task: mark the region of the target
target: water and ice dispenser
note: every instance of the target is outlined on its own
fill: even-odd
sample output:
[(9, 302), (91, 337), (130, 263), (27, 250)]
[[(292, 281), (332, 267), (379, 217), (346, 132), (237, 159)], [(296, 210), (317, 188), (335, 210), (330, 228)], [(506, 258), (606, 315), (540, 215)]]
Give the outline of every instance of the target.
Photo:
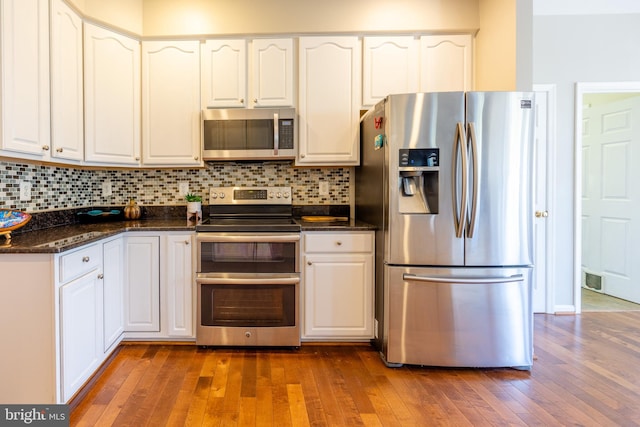
[(411, 214), (438, 214), (439, 170), (439, 148), (425, 148), (423, 149), (399, 149), (398, 177), (399, 187), (399, 212)]

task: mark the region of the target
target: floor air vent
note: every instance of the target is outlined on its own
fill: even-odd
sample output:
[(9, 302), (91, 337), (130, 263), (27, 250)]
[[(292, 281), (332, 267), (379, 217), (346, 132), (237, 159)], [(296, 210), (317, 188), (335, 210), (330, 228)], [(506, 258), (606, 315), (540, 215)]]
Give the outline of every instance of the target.
[(596, 291), (602, 292), (602, 276), (586, 272), (585, 271), (584, 286), (587, 288)]

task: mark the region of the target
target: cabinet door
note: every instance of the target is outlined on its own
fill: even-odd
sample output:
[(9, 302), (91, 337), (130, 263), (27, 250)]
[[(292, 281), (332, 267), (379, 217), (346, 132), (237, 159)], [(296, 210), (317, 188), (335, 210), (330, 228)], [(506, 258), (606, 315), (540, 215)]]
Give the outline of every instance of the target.
[(124, 288), (124, 245), (122, 237), (103, 244), (103, 324), (104, 335), (103, 351), (106, 352), (117, 342), (124, 332), (124, 298), (123, 294)]
[(144, 41), (142, 45), (142, 145), (143, 165), (179, 165), (194, 166), (201, 165), (200, 120), (200, 43), (196, 41)]
[(390, 94), (409, 93), (418, 91), (419, 69), (419, 41), (412, 36), (373, 36), (364, 38), (363, 67), (363, 96), (362, 105), (371, 106)]
[(0, 68), (1, 72), (0, 91), (1, 108), (0, 131), (2, 135), (0, 142), (0, 148), (9, 152), (25, 153), (30, 154), (39, 159), (48, 159), (50, 146), (49, 46), (48, 2), (40, 0), (1, 0), (0, 5)]
[(160, 330), (160, 317), (159, 313), (160, 303), (159, 256), (159, 236), (127, 236), (125, 240), (125, 292), (124, 296), (125, 318), (125, 331), (135, 331), (156, 332)]
[(252, 87), (252, 106), (257, 107), (293, 106), (293, 39), (255, 39), (252, 43), (252, 70), (251, 75)]
[(61, 361), (62, 391), (63, 401), (67, 402), (94, 372), (102, 361), (102, 284), (98, 276), (101, 270), (95, 270), (60, 287), (61, 325), (61, 348), (62, 352)]
[(207, 40), (201, 47), (202, 81), (202, 108), (237, 107), (246, 107), (246, 40)]
[(167, 317), (168, 323), (167, 334), (171, 337), (194, 337), (193, 318), (194, 314), (193, 307), (194, 303), (192, 253), (192, 235), (166, 235), (164, 242), (164, 246), (162, 251), (164, 271), (163, 280), (166, 284), (167, 298)]
[(306, 165), (357, 165), (359, 161), (359, 127), (361, 55), (360, 40), (356, 37), (347, 36), (343, 37), (301, 37), (299, 43), (299, 155), (295, 164)]
[(424, 92), (455, 91), (467, 91), (472, 90), (472, 35), (465, 34), (461, 35), (435, 36), (421, 36), (421, 63), (420, 67), (421, 73), (420, 90)]
[(305, 265), (304, 276), (304, 325), (303, 338), (337, 338), (366, 339), (373, 338), (373, 256), (369, 254), (316, 254), (306, 255), (303, 261)]
[(83, 67), (82, 18), (61, 0), (52, 0), (51, 5), (51, 132), (52, 151), (51, 156), (60, 159), (82, 161), (84, 157), (84, 139), (83, 80)]
[(85, 129), (86, 147), (85, 158), (87, 162), (109, 164), (139, 165), (140, 161), (140, 43), (136, 40), (91, 24), (85, 24), (84, 40), (85, 90)]

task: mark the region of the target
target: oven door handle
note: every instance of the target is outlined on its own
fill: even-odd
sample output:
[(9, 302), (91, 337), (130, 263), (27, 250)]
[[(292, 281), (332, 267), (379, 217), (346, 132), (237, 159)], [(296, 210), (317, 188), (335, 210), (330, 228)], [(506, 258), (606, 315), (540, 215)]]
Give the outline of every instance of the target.
[(201, 233), (197, 233), (197, 242), (222, 242), (245, 243), (271, 243), (292, 242), (296, 242), (300, 240), (300, 234), (289, 234), (285, 233), (269, 234), (262, 235), (261, 233), (249, 234), (235, 234)]
[(233, 285), (237, 284), (248, 285), (271, 285), (275, 284), (282, 285), (294, 285), (300, 283), (300, 276), (270, 277), (256, 277), (252, 278), (240, 277), (234, 277), (230, 276), (226, 277), (201, 277), (200, 274), (196, 280), (196, 284), (219, 285)]

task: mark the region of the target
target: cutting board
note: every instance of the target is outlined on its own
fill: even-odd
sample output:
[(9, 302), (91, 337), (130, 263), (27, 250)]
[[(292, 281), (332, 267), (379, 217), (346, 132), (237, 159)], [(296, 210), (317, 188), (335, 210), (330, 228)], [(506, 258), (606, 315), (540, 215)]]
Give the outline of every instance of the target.
[(304, 221), (313, 222), (331, 222), (348, 221), (349, 219), (348, 217), (326, 216), (303, 216), (300, 218)]

